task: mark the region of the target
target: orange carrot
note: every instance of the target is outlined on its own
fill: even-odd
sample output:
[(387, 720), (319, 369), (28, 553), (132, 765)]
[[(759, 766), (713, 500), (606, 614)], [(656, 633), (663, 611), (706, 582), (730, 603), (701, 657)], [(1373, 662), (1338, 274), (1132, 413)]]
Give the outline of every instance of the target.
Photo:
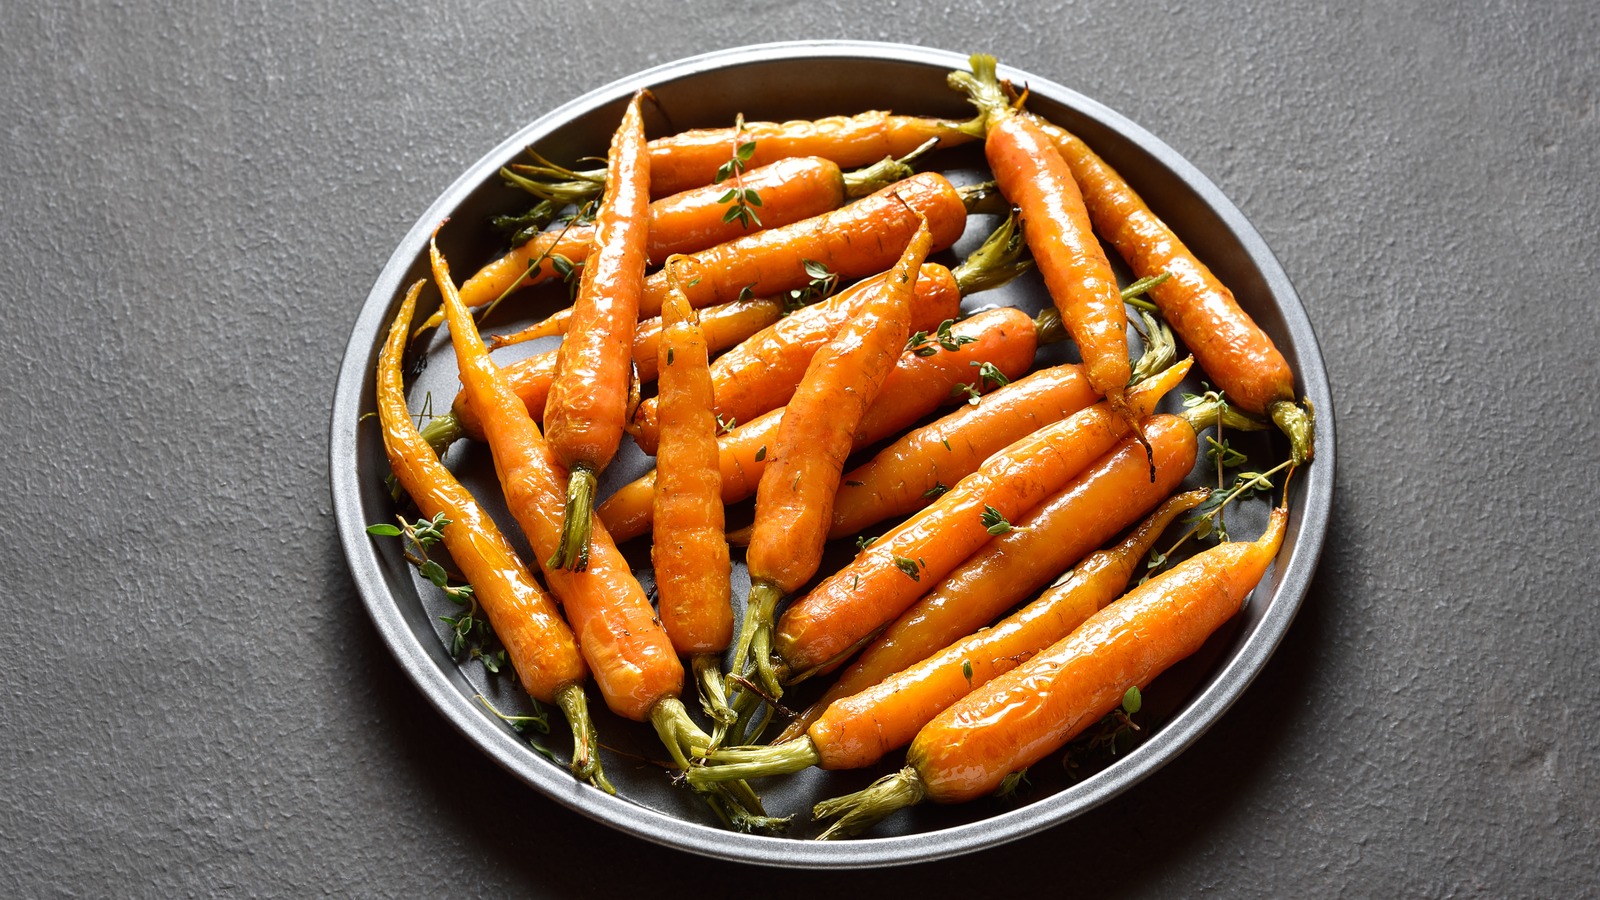
[(832, 504), (856, 428), (893, 367), (908, 337), (911, 305), (920, 268), (934, 240), (924, 218), (893, 269), (856, 318), (846, 324), (812, 360), (783, 417), (769, 463), (758, 484), (752, 538), (746, 557), (752, 585), (730, 671), (737, 675), (745, 670), (745, 660), (751, 660), (760, 683), (772, 699), (781, 694), (768, 649), (774, 611), (779, 600), (805, 583), (819, 567)]
[(575, 638), (552, 599), (538, 583), (491, 518), (439, 460), (413, 425), (405, 402), (401, 361), (422, 280), (411, 286), (390, 329), (380, 356), (377, 377), (377, 403), (386, 453), (396, 479), (426, 518), (442, 514), (448, 521), (442, 532), (443, 543), (473, 589), (473, 599), (483, 610), (526, 691), (538, 701), (559, 705), (568, 719), (574, 739), (572, 772), (581, 779), (611, 792), (596, 751), (598, 744), (582, 684), (588, 673)]
[(631, 394), (632, 344), (638, 317), (648, 225), (649, 170), (644, 158), (645, 141), (640, 109), (643, 91), (633, 97), (613, 140), (608, 167), (608, 190), (596, 221), (594, 251), (584, 267), (574, 311), (572, 330), (561, 345), (544, 418), (551, 449), (570, 473), (561, 538), (553, 561), (560, 568), (581, 570), (587, 565), (592, 503), (598, 473), (608, 464), (620, 444)]
[[(834, 663), (898, 615), (988, 539), (992, 508), (1007, 521), (1018, 518), (1072, 479), (1129, 432), (1127, 419), (1098, 403), (1009, 446), (923, 510), (866, 548), (855, 560), (788, 608), (778, 626), (774, 647), (790, 678), (797, 680)], [(1181, 380), (1189, 368), (1186, 361), (1140, 384), (1131, 393), (1131, 411), (1141, 417), (1148, 415), (1157, 400)]]
[[(869, 446), (899, 432), (952, 399), (952, 391), (971, 385), (974, 391), (998, 385), (979, 374), (986, 362), (1008, 379), (1021, 376), (1033, 362), (1037, 341), (1034, 323), (1020, 310), (1001, 308), (980, 313), (953, 325), (950, 333), (957, 339), (972, 337), (976, 341), (962, 344), (954, 351), (942, 351), (926, 357), (904, 351), (855, 431), (851, 450)], [(767, 465), (770, 449), (775, 446), (784, 411), (780, 408), (739, 425), (718, 439), (723, 501), (730, 504), (751, 497)], [(620, 488), (597, 509), (597, 516), (618, 540), (628, 540), (650, 531), (655, 474), (649, 474)]]
[(816, 818), (840, 818), (821, 835), (822, 839), (853, 833), (900, 809), (926, 799), (941, 803), (963, 802), (994, 791), (1008, 774), (1024, 769), (1051, 754), (1120, 704), (1129, 687), (1143, 688), (1173, 664), (1195, 652), (1216, 629), (1235, 615), (1277, 555), (1285, 531), (1287, 509), (1274, 509), (1267, 530), (1257, 541), (1219, 544), (1153, 579), (1091, 616), (1080, 627), (1022, 665), (1004, 673), (941, 712), (917, 733), (908, 752), (906, 767), (858, 793), (817, 804)]
[(1252, 413), (1270, 415), (1290, 439), (1295, 463), (1300, 464), (1311, 458), (1313, 451), (1311, 416), (1294, 405), (1294, 374), (1272, 341), (1240, 306), (1230, 291), (1179, 239), (1120, 175), (1077, 137), (1047, 122), (1041, 126), (1078, 184), (1095, 229), (1109, 241), (1139, 279), (1166, 272), (1172, 277), (1150, 290), (1151, 297), (1164, 318), (1192, 350), (1200, 366), (1236, 406)]

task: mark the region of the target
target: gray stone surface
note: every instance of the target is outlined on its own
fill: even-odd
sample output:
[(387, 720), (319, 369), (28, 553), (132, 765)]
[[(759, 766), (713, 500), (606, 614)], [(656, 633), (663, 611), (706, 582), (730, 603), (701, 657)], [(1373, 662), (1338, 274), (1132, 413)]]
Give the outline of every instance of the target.
[[(0, 297), (0, 413), (12, 433), (4, 521), (6, 615), (0, 621), (0, 895), (534, 894), (543, 896), (716, 895), (760, 885), (771, 896), (812, 896), (838, 886), (971, 897), (1018, 896), (1027, 887), (1092, 895), (1593, 895), (1600, 847), (1600, 614), (1594, 601), (1597, 440), (1594, 278), (1600, 187), (1596, 6), (1585, 3), (1401, 4), (1083, 4), (1048, 12), (1031, 3), (620, 4), (381, 6), (370, 4), (0, 4)], [(796, 37), (853, 37), (985, 50), (1100, 99), (1149, 128), (1211, 176), (1266, 236), (1305, 299), (1326, 351), (1342, 430), (1339, 498), (1319, 577), (1298, 621), (1263, 676), (1219, 725), (1173, 765), (1106, 807), (1042, 835), (966, 859), (838, 879), (709, 862), (618, 837), (523, 788), (447, 729), (400, 673), (360, 608), (332, 531), (325, 426), (337, 362), (357, 307), (396, 240), (456, 173), (521, 124), (586, 89), (657, 62), (720, 47)]]

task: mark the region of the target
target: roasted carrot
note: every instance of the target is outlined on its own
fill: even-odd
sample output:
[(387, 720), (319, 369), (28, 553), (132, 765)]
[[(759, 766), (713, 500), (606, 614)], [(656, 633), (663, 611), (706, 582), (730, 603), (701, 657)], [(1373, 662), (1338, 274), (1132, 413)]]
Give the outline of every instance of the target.
[(1193, 352), (1200, 367), (1234, 404), (1251, 413), (1269, 415), (1290, 439), (1294, 461), (1300, 465), (1313, 455), (1313, 424), (1309, 412), (1294, 405), (1294, 376), (1279, 349), (1239, 305), (1230, 290), (1202, 263), (1113, 168), (1106, 164), (1080, 139), (1058, 126), (1043, 122), (1042, 129), (1075, 178), (1096, 231), (1105, 237), (1139, 278), (1166, 271), (1172, 277), (1149, 292), (1157, 308)]
[[(892, 159), (847, 174), (831, 161), (813, 157), (782, 159), (742, 174), (742, 189), (756, 191), (761, 200), (759, 224), (748, 224), (725, 216), (729, 205), (721, 200), (726, 191), (723, 185), (711, 185), (686, 191), (651, 202), (647, 259), (655, 266), (673, 254), (698, 252), (742, 236), (751, 231), (787, 225), (836, 209), (847, 200), (861, 197), (913, 174), (909, 166)], [(460, 287), (464, 302), (473, 307), (485, 305), (518, 287), (535, 284), (561, 274), (554, 258), (559, 255), (570, 263), (582, 263), (588, 256), (593, 226), (576, 226), (565, 231), (544, 232), (479, 271)], [(542, 335), (542, 329), (531, 328), (491, 341), (491, 347), (507, 346)], [(423, 325), (434, 325), (440, 313)]]
[(819, 567), (833, 500), (858, 424), (882, 387), (909, 336), (910, 308), (921, 266), (934, 241), (926, 218), (922, 219), (893, 269), (855, 319), (846, 324), (813, 359), (785, 412), (769, 462), (758, 484), (751, 542), (745, 558), (752, 583), (730, 673), (743, 673), (748, 659), (759, 683), (771, 699), (781, 695), (768, 644), (777, 602), (809, 580)]
[(1266, 532), (1256, 541), (1219, 544), (1149, 581), (1093, 615), (1068, 636), (944, 710), (918, 732), (908, 751), (906, 767), (857, 793), (816, 804), (815, 817), (839, 819), (819, 837), (845, 836), (871, 825), (892, 812), (926, 799), (941, 803), (963, 802), (993, 791), (1008, 774), (1030, 766), (1061, 747), (1116, 706), (1130, 687), (1143, 688), (1171, 665), (1195, 652), (1216, 629), (1236, 614), (1276, 556), (1285, 531), (1287, 509), (1274, 509)]
[[(889, 269), (924, 217), (935, 240), (930, 253), (950, 247), (962, 234), (966, 224), (968, 189), (957, 189), (939, 173), (921, 173), (824, 215), (737, 239), (691, 255), (680, 271), (686, 295), (695, 309), (730, 301), (743, 295), (768, 296), (806, 287), (812, 278), (806, 263), (820, 264), (844, 281), (875, 275)], [(665, 277), (658, 272), (649, 277), (640, 305), (641, 316), (656, 316), (666, 292)], [(571, 310), (563, 310), (541, 323), (536, 336), (562, 334), (569, 326)]]
[[(723, 748), (710, 755), (719, 765), (691, 770), (690, 778), (700, 783), (790, 773), (814, 765), (827, 769), (861, 768), (876, 763), (884, 754), (909, 742), (935, 715), (979, 687), (1067, 635), (1091, 615), (1122, 595), (1144, 556), (1174, 517), (1201, 503), (1209, 492), (1202, 489), (1173, 497), (1116, 546), (1091, 554), (1036, 600), (998, 624), (956, 639), (874, 685), (832, 700), (818, 718), (789, 742), (767, 747)], [(1130, 438), (1120, 456), (1142, 455), (1142, 449)], [(1172, 420), (1176, 432), (1190, 432), (1182, 423)], [(1138, 460), (1138, 475), (1143, 475), (1143, 459)], [(972, 598), (983, 603), (989, 598), (975, 594)]]
[[(999, 385), (981, 374), (983, 365), (990, 364), (1007, 379), (1020, 377), (1033, 362), (1037, 341), (1034, 323), (1025, 313), (1010, 307), (985, 311), (952, 325), (948, 333), (955, 342), (974, 337), (972, 342), (926, 356), (904, 351), (856, 429), (851, 450), (874, 444), (901, 431), (954, 398), (952, 392), (970, 387), (976, 392)], [(723, 501), (732, 504), (753, 495), (776, 441), (784, 411), (780, 408), (737, 426), (718, 439)], [(620, 488), (599, 507), (596, 515), (619, 540), (631, 539), (650, 530), (655, 477), (652, 472)]]
[[(550, 562), (560, 539), (563, 502), (561, 467), (538, 429), (491, 359), (467, 308), (461, 303), (443, 256), (430, 241), (433, 274), (442, 296), (463, 383), (478, 408), (508, 507), (532, 546), (552, 591), (561, 602), (583, 654), (611, 711), (635, 721), (650, 721), (679, 768), (687, 767), (690, 748), (709, 745), (710, 737), (696, 725), (679, 698), (683, 681), (683, 668), (646, 595), (604, 527), (597, 524), (592, 533), (589, 564), (583, 572), (560, 568)], [(718, 814), (756, 828), (772, 824), (761, 811), (759, 800), (742, 784), (706, 797)]]
[(559, 568), (581, 570), (587, 565), (593, 498), (598, 473), (608, 464), (621, 442), (631, 394), (632, 348), (644, 275), (648, 219), (649, 168), (644, 157), (645, 141), (640, 106), (645, 91), (634, 96), (613, 139), (608, 166), (608, 187), (596, 221), (594, 249), (584, 267), (573, 315), (573, 328), (559, 348), (555, 375), (547, 401), (545, 424), (551, 449), (570, 474), (561, 538), (553, 561)]
[(449, 520), (441, 536), (454, 561), (473, 588), (473, 599), (481, 606), (526, 691), (537, 700), (559, 706), (570, 723), (574, 743), (571, 766), (574, 776), (614, 793), (604, 775), (597, 752), (598, 744), (582, 684), (588, 673), (575, 638), (551, 597), (544, 591), (491, 518), (441, 462), (414, 427), (405, 402), (401, 361), (422, 280), (409, 289), (381, 350), (377, 376), (377, 404), (387, 456), (396, 479), (426, 517), (442, 514)]
[[(933, 140), (943, 149), (981, 138), (978, 123), (895, 115), (875, 110), (850, 116), (835, 116), (812, 121), (766, 122), (743, 122), (737, 127), (692, 130), (650, 141), (649, 150), (652, 192), (659, 197), (712, 183), (734, 147), (747, 142), (755, 143), (747, 164), (758, 167), (783, 158), (813, 156), (830, 160), (842, 167), (865, 166), (888, 157), (906, 157)], [(609, 177), (602, 169), (573, 174), (599, 186)]]
[[(991, 508), (1007, 521), (1018, 518), (1080, 473), (1130, 431), (1127, 420), (1102, 402), (1050, 425), (1005, 448), (923, 510), (870, 545), (849, 564), (791, 605), (780, 620), (773, 644), (787, 676), (795, 681), (833, 664), (897, 616), (987, 540)], [(1187, 360), (1130, 390), (1130, 409), (1137, 417), (1148, 415), (1159, 398), (1179, 382), (1189, 369)]]
[(975, 53), (971, 58), (973, 73), (955, 72), (948, 77), (952, 86), (963, 90), (986, 117), (985, 153), (1003, 195), (1021, 209), (1024, 232), (1052, 300), (1079, 350), (1091, 385), (1136, 431), (1136, 417), (1123, 396), (1131, 375), (1126, 333), (1127, 319), (1116, 277), (1093, 231), (1079, 188), (1034, 116), (1011, 106), (995, 74), (994, 57)]
[[(735, 717), (726, 702), (719, 656), (732, 639), (731, 560), (725, 535), (717, 445), (718, 424), (713, 410), (713, 384), (708, 368), (708, 349), (686, 298), (676, 289), (668, 296), (660, 345), (661, 440), (657, 456), (658, 489), (653, 503), (654, 539), (651, 549), (661, 622), (678, 653), (690, 656), (704, 709), (720, 724), (731, 724)], [(667, 264), (669, 280), (676, 286), (672, 257)]]
[(779, 735), (779, 741), (801, 734), (834, 701), (859, 693), (984, 626), (1165, 498), (1192, 471), (1198, 451), (1195, 430), (1178, 417), (1158, 416), (1150, 420), (1147, 431), (1157, 467), (1157, 480), (1150, 482), (1144, 449), (1127, 439), (1048, 499), (987, 543), (896, 619), (843, 671), (833, 685)]

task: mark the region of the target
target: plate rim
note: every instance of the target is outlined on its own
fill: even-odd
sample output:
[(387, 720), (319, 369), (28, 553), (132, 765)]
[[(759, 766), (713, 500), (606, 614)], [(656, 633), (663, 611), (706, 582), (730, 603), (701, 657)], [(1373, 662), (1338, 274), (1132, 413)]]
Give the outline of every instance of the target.
[(744, 64), (803, 58), (876, 60), (950, 69), (966, 67), (966, 54), (907, 44), (852, 40), (800, 40), (731, 47), (671, 61), (623, 77), (563, 103), (514, 132), (462, 172), (424, 211), (390, 255), (356, 317), (339, 367), (330, 421), (330, 483), (336, 526), (357, 592), (386, 646), (407, 675), (444, 719), (506, 770), (560, 804), (618, 830), (658, 844), (729, 861), (793, 868), (857, 868), (927, 862), (1004, 844), (1052, 827), (1098, 806), (1146, 778), (1201, 737), (1248, 688), (1282, 640), (1308, 593), (1331, 517), (1336, 447), (1331, 390), (1319, 342), (1300, 298), (1262, 236), (1216, 185), (1180, 154), (1137, 123), (1100, 102), (1053, 81), (1001, 64), (1000, 73), (1128, 138), (1189, 187), (1232, 232), (1265, 283), (1298, 355), (1296, 376), (1305, 396), (1317, 405), (1317, 457), (1301, 476), (1302, 504), (1295, 540), (1272, 597), (1254, 632), (1176, 716), (1120, 762), (1052, 796), (973, 822), (918, 834), (824, 842), (735, 833), (682, 819), (578, 783), (561, 768), (544, 763), (511, 733), (466, 702), (460, 670), (442, 671), (403, 619), (394, 596), (387, 590), (374, 545), (365, 533), (357, 466), (362, 388), (372, 362), (375, 336), (380, 334), (401, 282), (442, 213), (458, 206), (495, 169), (526, 146), (579, 113), (624, 98), (666, 76), (681, 78)]

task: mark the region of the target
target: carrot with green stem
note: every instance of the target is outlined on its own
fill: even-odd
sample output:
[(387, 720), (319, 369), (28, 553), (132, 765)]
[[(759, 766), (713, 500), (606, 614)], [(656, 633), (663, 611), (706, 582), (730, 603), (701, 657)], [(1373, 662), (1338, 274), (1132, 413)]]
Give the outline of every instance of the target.
[[(869, 300), (887, 274), (860, 281), (833, 298), (798, 311), (778, 321), (717, 359), (712, 365), (717, 415), (724, 421), (746, 421), (785, 404), (798, 385), (812, 356)], [(924, 356), (942, 349), (953, 349), (971, 336), (951, 336), (952, 321), (960, 317), (960, 299), (975, 292), (1000, 286), (1030, 268), (1014, 218), (1008, 218), (969, 258), (951, 270), (935, 264), (923, 264), (912, 306), (914, 339)], [(640, 404), (628, 429), (645, 453), (654, 453), (656, 430), (656, 400), (647, 400)]]
[(1116, 277), (1093, 231), (1079, 188), (1034, 116), (1011, 105), (995, 73), (994, 57), (975, 53), (971, 58), (972, 72), (954, 72), (948, 77), (951, 86), (964, 91), (985, 117), (985, 153), (1003, 195), (1022, 210), (1024, 232), (1052, 300), (1079, 350), (1091, 385), (1137, 430), (1135, 416), (1124, 396), (1131, 374), (1126, 333), (1127, 319)]
[[(1144, 556), (1173, 518), (1202, 502), (1207, 492), (1201, 489), (1171, 498), (1120, 543), (1090, 555), (1038, 598), (998, 624), (956, 639), (919, 661), (862, 690), (836, 698), (795, 740), (767, 747), (723, 748), (709, 754), (714, 765), (690, 769), (689, 778), (702, 786), (720, 780), (790, 773), (815, 765), (827, 769), (850, 769), (873, 765), (887, 753), (911, 741), (920, 729), (944, 709), (1072, 632), (1090, 616), (1122, 595)], [(1141, 449), (1131, 439), (1124, 442), (1134, 451)]]
[[(871, 445), (898, 433), (942, 406), (957, 402), (1023, 375), (1032, 364), (1038, 342), (1035, 324), (1023, 311), (999, 307), (954, 323), (944, 333), (955, 350), (946, 349), (924, 356), (910, 350), (902, 352), (873, 403), (867, 409), (853, 435), (851, 450)], [(766, 468), (786, 412), (781, 407), (735, 427), (718, 438), (723, 502), (731, 504), (752, 496)], [(597, 509), (597, 516), (620, 541), (649, 532), (655, 477), (652, 472), (618, 489)]]
[[(582, 572), (553, 566), (550, 560), (561, 538), (564, 471), (519, 399), (506, 385), (500, 370), (492, 361), (467, 308), (460, 301), (443, 255), (429, 242), (433, 275), (441, 293), (463, 383), (478, 408), (508, 508), (531, 544), (552, 591), (561, 603), (608, 708), (622, 717), (652, 724), (679, 768), (685, 767), (693, 747), (707, 745), (710, 739), (693, 720), (679, 697), (683, 684), (683, 668), (644, 591), (603, 526), (593, 528), (589, 564)], [(753, 794), (741, 784), (707, 798), (717, 813), (750, 828), (770, 825)]]
[(640, 106), (645, 91), (634, 96), (613, 139), (608, 168), (608, 188), (596, 221), (593, 252), (584, 267), (573, 315), (573, 327), (558, 351), (555, 375), (547, 401), (545, 424), (550, 447), (570, 474), (561, 538), (552, 562), (557, 568), (583, 570), (588, 563), (593, 497), (599, 472), (611, 461), (621, 441), (632, 391), (632, 348), (645, 269), (645, 250), (648, 233), (649, 169), (644, 156), (645, 142)]
[(752, 585), (731, 664), (730, 677), (746, 672), (746, 660), (770, 700), (782, 695), (768, 648), (777, 603), (812, 577), (820, 564), (833, 499), (858, 425), (892, 370), (909, 335), (910, 308), (920, 268), (934, 241), (927, 219), (922, 219), (890, 274), (856, 318), (846, 324), (812, 360), (784, 414), (770, 458), (758, 484), (751, 543), (745, 555)]
[[(985, 196), (981, 188), (957, 188), (941, 175), (925, 171), (829, 213), (789, 225), (755, 233), (690, 255), (678, 272), (691, 306), (702, 308), (746, 296), (769, 296), (807, 288), (819, 266), (844, 281), (876, 275), (890, 268), (922, 219), (926, 219), (934, 240), (930, 253), (952, 246), (965, 229), (969, 201), (980, 204)], [(659, 271), (648, 278), (640, 304), (640, 315), (656, 316), (667, 289), (665, 278)], [(556, 313), (527, 332), (530, 337), (563, 334), (570, 325), (571, 310)]]
[(1009, 774), (1028, 767), (1056, 751), (1120, 704), (1129, 687), (1145, 688), (1159, 673), (1198, 650), (1210, 635), (1236, 614), (1278, 554), (1285, 531), (1287, 508), (1273, 510), (1266, 532), (1256, 541), (1219, 544), (1143, 584), (1092, 616), (1066, 637), (943, 710), (917, 733), (908, 750), (906, 767), (859, 792), (816, 804), (814, 817), (837, 819), (819, 838), (826, 839), (857, 833), (897, 810), (927, 800), (942, 803), (964, 802), (994, 791)]
[(1303, 409), (1295, 405), (1294, 375), (1276, 345), (1240, 306), (1230, 290), (1211, 272), (1123, 179), (1079, 138), (1054, 124), (1044, 123), (1041, 128), (1078, 183), (1093, 226), (1116, 250), (1138, 278), (1166, 271), (1172, 277), (1149, 292), (1157, 308), (1194, 354), (1202, 370), (1241, 408), (1253, 414), (1270, 416), (1289, 439), (1295, 463), (1302, 464), (1314, 455), (1314, 425), (1309, 405)]
[(413, 424), (405, 402), (401, 361), (422, 281), (409, 289), (380, 353), (377, 377), (377, 405), (386, 452), (396, 479), (426, 517), (445, 516), (449, 522), (442, 529), (442, 541), (472, 587), (472, 597), (483, 610), (526, 691), (538, 701), (558, 706), (568, 719), (573, 737), (572, 772), (580, 779), (614, 794), (603, 772), (597, 751), (598, 744), (582, 684), (588, 674), (575, 638), (556, 605), (527, 568), (491, 518), (437, 458)]

